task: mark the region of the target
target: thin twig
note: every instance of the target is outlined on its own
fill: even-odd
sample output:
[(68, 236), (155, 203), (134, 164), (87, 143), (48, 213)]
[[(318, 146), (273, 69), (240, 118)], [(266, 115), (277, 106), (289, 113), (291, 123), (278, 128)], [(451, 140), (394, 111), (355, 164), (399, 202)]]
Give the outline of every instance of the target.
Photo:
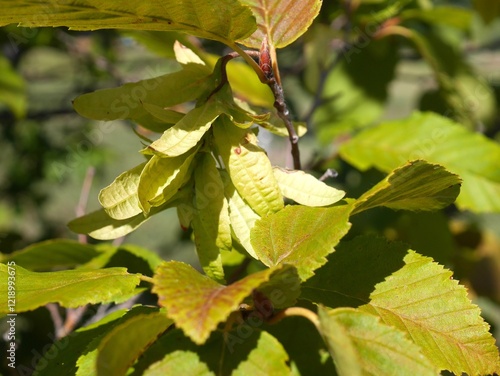
[(319, 319), (317, 314), (310, 310), (302, 307), (290, 307), (281, 311), (268, 320), (267, 323), (274, 324), (278, 322), (287, 317), (297, 316), (301, 316), (306, 318), (313, 323), (319, 331), (320, 325)]
[(59, 335), (64, 331), (64, 322), (61, 315), (59, 311), (59, 306), (54, 303), (50, 303), (44, 306), (49, 311), (52, 321), (54, 325), (55, 335), (57, 339), (61, 338), (63, 336)]

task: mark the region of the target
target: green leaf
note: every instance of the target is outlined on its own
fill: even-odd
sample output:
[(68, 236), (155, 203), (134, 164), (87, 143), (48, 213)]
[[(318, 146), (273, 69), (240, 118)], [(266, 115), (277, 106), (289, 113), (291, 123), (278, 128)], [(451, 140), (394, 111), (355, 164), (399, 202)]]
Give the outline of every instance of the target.
[(166, 124), (173, 125), (180, 121), (185, 115), (185, 114), (159, 106), (154, 104), (146, 103), (142, 103), (142, 105), (146, 111), (150, 114), (156, 119)]
[(206, 364), (201, 362), (199, 357), (195, 352), (183, 351), (178, 350), (168, 354), (161, 360), (151, 365), (142, 375), (147, 376), (181, 375), (182, 374), (186, 375), (207, 376), (215, 376), (215, 374), (209, 370)]
[[(207, 81), (210, 76), (210, 70), (200, 64), (189, 64), (180, 71), (133, 83), (128, 83), (116, 88), (98, 90), (92, 93), (81, 95), (74, 100), (73, 105), (76, 111), (82, 116), (96, 120), (132, 119), (146, 126), (148, 122), (142, 120), (159, 121), (157, 117), (152, 115), (143, 104), (149, 104), (159, 106), (163, 108), (194, 100), (200, 96), (206, 89)], [(157, 131), (156, 126), (152, 131)]]
[(430, 164), (422, 160), (409, 162), (393, 171), (383, 180), (361, 196), (354, 204), (355, 208), (353, 214), (378, 206), (383, 206), (395, 209), (400, 209), (417, 211), (424, 210), (435, 210), (443, 208), (453, 203), (458, 195), (460, 190), (461, 179), (456, 175), (449, 172), (440, 165)]
[(279, 211), (284, 206), (283, 199), (276, 180), (274, 176), (271, 164), (264, 150), (257, 146), (256, 136), (251, 131), (239, 129), (231, 123), (227, 117), (223, 116), (214, 125), (213, 129), (216, 146), (223, 160), (225, 166), (230, 176), (232, 182), (242, 197), (258, 215), (262, 216)]
[(177, 123), (172, 127), (165, 131), (161, 137), (146, 148), (144, 152), (158, 154), (169, 157), (175, 157), (184, 154), (196, 145), (210, 128), (212, 124), (221, 113), (220, 108), (214, 104), (214, 100), (208, 100), (205, 104), (192, 110), (188, 113)]
[[(14, 5), (10, 1), (2, 0), (0, 4), (3, 10), (0, 16), (0, 26), (16, 23), (26, 27), (65, 26), (75, 30), (118, 29), (172, 31), (182, 31), (199, 37), (216, 40), (227, 43), (244, 38), (252, 33), (255, 29), (255, 20), (250, 10), (235, 0), (185, 0), (139, 3), (134, 3), (118, 0), (111, 1), (93, 0), (70, 0), (59, 3), (46, 4), (35, 0), (21, 0)], [(44, 17), (34, 17), (41, 14)]]
[(362, 132), (341, 147), (340, 151), (341, 157), (361, 170), (365, 170), (373, 166), (384, 171), (390, 171), (408, 160), (421, 159), (444, 166), (447, 170), (460, 176), (463, 181), (460, 194), (457, 199), (457, 205), (462, 209), (469, 209), (481, 212), (500, 212), (500, 146), (481, 134), (471, 132), (448, 119), (432, 113), (416, 113), (408, 119), (388, 122)]
[(95, 239), (102, 240), (112, 240), (129, 234), (149, 219), (151, 217), (146, 217), (141, 213), (133, 217), (123, 220), (117, 220), (112, 218), (106, 213), (104, 209), (101, 209), (90, 213), (72, 220), (68, 224), (68, 226), (73, 232), (81, 234), (87, 234)]
[(158, 312), (154, 313), (138, 315), (115, 327), (108, 333), (103, 338), (98, 348), (97, 360), (96, 365), (97, 375), (126, 375), (128, 370), (137, 359), (157, 337), (165, 331), (172, 325), (173, 321), (167, 318), (163, 312)]
[(433, 262), (431, 258), (422, 256), (410, 250), (404, 260), (405, 266), (377, 285), (370, 296), (371, 302), (359, 309), (379, 316), (385, 324), (391, 325), (406, 333), (421, 348), (423, 353), (430, 361), (441, 369), (446, 369), (457, 374), (466, 373), (470, 375), (491, 374), (500, 371), (500, 360), (495, 341), (489, 331), (489, 325), (481, 318), (479, 308), (468, 300), (466, 289), (452, 278), (452, 272)]
[(283, 196), (293, 200), (301, 205), (317, 207), (318, 206), (327, 206), (339, 201), (345, 196), (345, 192), (329, 186), (317, 179), (313, 176), (302, 171), (290, 170), (286, 170), (275, 166), (273, 170), (281, 190)]
[[(127, 273), (126, 268), (112, 268), (97, 270), (72, 270), (38, 273), (29, 271), (19, 266), (15, 266), (16, 288), (16, 301), (15, 312), (29, 311), (53, 302), (59, 303), (62, 307), (73, 308), (89, 304), (117, 302), (122, 302), (130, 298), (136, 291), (136, 287), (140, 282), (140, 276)], [(13, 268), (0, 263), (0, 276), (4, 281), (8, 280), (8, 271)], [(6, 299), (0, 303), (0, 314), (9, 312)], [(7, 284), (3, 283), (0, 288), (0, 292), (7, 296)]]
[(255, 348), (250, 353), (245, 361), (240, 363), (237, 369), (232, 372), (231, 376), (261, 375), (277, 375), (290, 376), (290, 370), (287, 364), (288, 359), (288, 355), (279, 341), (268, 333), (262, 331)]
[(225, 185), (225, 194), (228, 201), (231, 227), (237, 240), (245, 249), (250, 256), (256, 259), (258, 258), (254, 250), (250, 240), (250, 236), (251, 230), (260, 216), (255, 213), (249, 205), (245, 202), (236, 189), (233, 183), (229, 180), (229, 176), (223, 176), (227, 182)]
[(33, 244), (21, 250), (5, 255), (1, 254), (1, 262), (4, 263), (11, 261), (22, 267), (31, 271), (47, 271), (53, 269), (63, 269), (73, 268), (79, 265), (84, 264), (100, 254), (93, 246), (86, 244), (82, 244), (76, 241), (65, 239), (55, 239)]
[(282, 268), (274, 272), (270, 280), (260, 285), (258, 291), (264, 295), (271, 302), (274, 309), (282, 309), (295, 305), (301, 293), (301, 281), (298, 275), (297, 269), (295, 267), (288, 265), (284, 265)]
[(461, 29), (466, 31), (470, 28), (472, 20), (472, 14), (471, 10), (462, 7), (452, 6), (438, 6), (428, 9), (416, 8), (403, 10), (398, 16), (402, 21), (418, 19), (432, 24), (442, 24)]
[(119, 175), (111, 184), (100, 191), (99, 196), (99, 201), (108, 215), (112, 218), (119, 220), (122, 220), (130, 218), (142, 212), (139, 204), (138, 191), (139, 179), (143, 170), (147, 163), (145, 162)]
[(322, 0), (303, 0), (299, 2), (292, 0), (267, 0), (263, 1), (255, 0), (241, 0), (242, 3), (250, 6), (256, 18), (258, 27), (256, 31), (249, 37), (238, 41), (248, 47), (260, 49), (262, 41), (266, 35), (270, 44), (277, 48), (282, 48), (292, 43), (306, 31), (320, 11)]
[(224, 282), (224, 274), (220, 250), (231, 250), (232, 246), (230, 223), (228, 204), (224, 196), (224, 185), (217, 169), (215, 161), (211, 154), (202, 152), (195, 170), (195, 212), (192, 224), (193, 226), (194, 238), (199, 259), (205, 273), (212, 278), (220, 282)]
[(241, 301), (252, 293), (252, 291), (271, 278), (273, 273), (280, 269), (280, 267), (267, 269), (250, 275), (228, 286), (224, 286), (201, 274), (189, 265), (175, 261), (171, 261), (161, 264), (154, 277), (154, 285), (152, 291), (159, 295), (159, 304), (167, 308), (167, 315), (175, 321), (176, 326), (182, 329), (185, 334), (197, 344), (203, 344), (218, 324), (228, 318), (230, 313), (237, 310)]
[(386, 277), (404, 266), (403, 259), (406, 255), (408, 247), (400, 242), (389, 242), (384, 238), (364, 234), (349, 241), (341, 241), (336, 247), (336, 251), (328, 256), (328, 262), (321, 268), (316, 271), (314, 275), (301, 286), (301, 298), (306, 299), (316, 304), (321, 304), (331, 308), (342, 307), (358, 307), (369, 302), (370, 293), (374, 290), (376, 284), (384, 281)]
[(173, 198), (189, 177), (190, 169), (192, 161), (198, 150), (198, 147), (185, 154), (171, 158), (165, 158), (157, 155), (153, 155), (144, 168), (141, 174), (137, 190), (140, 205), (145, 214), (149, 214), (153, 207), (158, 207), (166, 203)]
[(11, 110), (17, 118), (21, 118), (26, 114), (27, 106), (27, 101), (25, 89), (25, 84), (23, 79), (12, 67), (8, 59), (4, 56), (0, 56), (0, 104), (6, 104)]
[(251, 232), (251, 241), (258, 258), (267, 266), (272, 266), (284, 264), (290, 264), (296, 267), (300, 277), (303, 281), (314, 275), (314, 270), (326, 263), (326, 256), (334, 251), (333, 248), (348, 231), (350, 227), (348, 220), (352, 207), (347, 205), (328, 208), (314, 208), (302, 206), (288, 206), (279, 212), (263, 218), (257, 222)]
[(395, 328), (381, 323), (378, 317), (350, 308), (345, 308), (330, 310), (320, 307), (319, 310), (320, 330), (324, 337), (336, 366), (339, 376), (376, 375), (439, 375), (439, 369), (430, 362), (422, 353), (419, 347), (405, 337), (403, 333)]
[[(135, 306), (129, 310), (121, 309), (108, 314), (103, 318), (97, 322), (84, 327), (79, 328), (57, 341), (49, 333), (49, 338), (54, 341), (51, 347), (45, 351), (42, 359), (38, 361), (34, 376), (73, 375), (82, 376), (95, 374), (95, 356), (97, 353), (97, 348), (103, 336), (119, 323), (124, 322), (135, 315), (149, 313), (158, 311), (159, 309), (142, 306)], [(90, 306), (88, 312), (92, 312), (93, 308)]]

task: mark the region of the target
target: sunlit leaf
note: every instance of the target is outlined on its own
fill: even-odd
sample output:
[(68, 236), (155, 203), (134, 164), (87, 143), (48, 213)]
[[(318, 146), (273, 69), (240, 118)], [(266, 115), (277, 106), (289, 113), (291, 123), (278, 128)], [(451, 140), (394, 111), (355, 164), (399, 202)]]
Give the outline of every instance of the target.
[(375, 375), (439, 375), (439, 369), (428, 360), (422, 353), (419, 347), (404, 336), (402, 332), (395, 328), (382, 323), (378, 317), (369, 314), (352, 308), (344, 308), (329, 310), (319, 307), (320, 330), (324, 337), (336, 365), (337, 371), (340, 376), (358, 376), (370, 374)]
[(152, 207), (157, 207), (163, 205), (174, 196), (185, 182), (189, 175), (191, 163), (197, 151), (197, 147), (195, 149), (186, 154), (171, 158), (166, 158), (155, 155), (148, 161), (141, 174), (137, 190), (140, 206), (145, 214), (149, 213)]
[(302, 280), (306, 280), (314, 274), (314, 270), (326, 263), (326, 256), (334, 251), (333, 248), (348, 231), (350, 227), (348, 220), (352, 207), (347, 205), (328, 208), (314, 208), (303, 206), (288, 206), (279, 212), (263, 218), (257, 222), (251, 232), (251, 239), (253, 247), (260, 261), (269, 266), (285, 264), (290, 264), (296, 267)]
[(196, 145), (211, 126), (217, 117), (221, 114), (221, 110), (215, 105), (213, 100), (210, 100), (203, 105), (192, 110), (188, 113), (177, 123), (172, 127), (165, 131), (161, 137), (146, 148), (144, 152), (153, 152), (156, 154), (162, 154), (163, 156), (174, 157), (185, 153)]
[(320, 206), (327, 206), (339, 201), (345, 196), (345, 192), (331, 187), (320, 181), (313, 176), (302, 171), (290, 170), (286, 170), (275, 166), (273, 170), (281, 190), (283, 196), (293, 200), (299, 204), (313, 207)]
[[(109, 374), (120, 375), (126, 375), (129, 368), (137, 359), (156, 339), (160, 335), (174, 322), (167, 318), (163, 312), (157, 312), (155, 313), (138, 315), (116, 326), (108, 333), (103, 337), (97, 351), (97, 355), (96, 370), (98, 375), (105, 375)], [(116, 351), (119, 347), (120, 351)]]
[[(96, 120), (132, 119), (147, 127), (148, 121), (144, 122), (145, 119), (154, 122), (161, 122), (158, 118), (150, 113), (144, 104), (149, 104), (163, 108), (194, 100), (200, 96), (206, 89), (206, 85), (210, 76), (210, 70), (206, 67), (196, 64), (188, 64), (180, 71), (144, 80), (134, 83), (128, 83), (116, 88), (108, 89), (103, 89), (77, 97), (73, 103), (75, 110), (82, 116)], [(158, 131), (159, 126), (155, 126), (152, 130)]]
[(384, 171), (390, 171), (409, 160), (422, 159), (444, 166), (447, 170), (460, 176), (463, 181), (460, 194), (457, 199), (457, 205), (462, 209), (469, 209), (481, 212), (500, 211), (500, 146), (496, 143), (479, 133), (474, 133), (448, 119), (432, 113), (417, 113), (408, 119), (388, 122), (362, 132), (341, 147), (340, 153), (343, 158), (361, 170), (365, 170), (371, 167), (375, 167)]
[(216, 122), (213, 127), (215, 142), (233, 183), (241, 196), (257, 214), (263, 216), (280, 210), (284, 204), (277, 182), (274, 176), (271, 164), (266, 154), (263, 149), (256, 145), (256, 137), (252, 132), (240, 129), (235, 126), (224, 116), (220, 120)]
[(452, 272), (433, 262), (430, 258), (420, 255), (410, 250), (404, 259), (406, 265), (378, 284), (370, 296), (371, 301), (360, 309), (379, 316), (385, 324), (391, 325), (406, 333), (421, 348), (423, 353), (430, 361), (441, 369), (446, 369), (458, 374), (466, 373), (470, 375), (491, 374), (500, 371), (500, 359), (494, 339), (489, 331), (489, 325), (481, 318), (479, 308), (468, 300), (466, 289), (453, 279)]
[(421, 160), (417, 160), (406, 164), (393, 171), (383, 180), (361, 196), (354, 204), (355, 208), (352, 214), (378, 206), (384, 206), (394, 209), (415, 210), (413, 211), (428, 210), (436, 210), (447, 206), (454, 202), (459, 193), (461, 180), (458, 176), (449, 172), (440, 165), (430, 164)]
[(146, 111), (150, 114), (156, 119), (166, 124), (175, 124), (183, 118), (185, 114), (159, 106), (154, 104), (146, 103), (142, 103), (142, 105)]
[(100, 191), (99, 196), (99, 201), (107, 213), (110, 217), (118, 220), (122, 220), (130, 218), (142, 212), (139, 203), (137, 192), (139, 183), (139, 179), (146, 163), (144, 162), (130, 170), (127, 171), (121, 174), (108, 186)]
[(318, 14), (323, 0), (304, 0), (300, 1), (290, 0), (241, 0), (242, 3), (250, 6), (257, 20), (258, 29), (249, 37), (240, 41), (245, 46), (253, 48), (260, 48), (262, 41), (266, 35), (270, 44), (277, 48), (282, 48), (292, 43), (308, 29), (314, 19)]
[(239, 376), (256, 375), (260, 374), (265, 375), (277, 375), (290, 376), (290, 370), (287, 364), (288, 359), (288, 355), (279, 341), (268, 333), (266, 332), (261, 332), (259, 339), (255, 347), (250, 353), (248, 357), (244, 362), (240, 363), (237, 369), (233, 371), (232, 376)]
[(203, 344), (218, 324), (226, 319), (230, 313), (238, 309), (240, 302), (263, 283), (269, 280), (274, 272), (281, 267), (270, 268), (250, 275), (228, 286), (221, 285), (210, 278), (201, 274), (187, 264), (175, 261), (170, 261), (160, 265), (154, 277), (153, 292), (159, 295), (159, 304), (167, 308), (167, 315), (174, 320), (177, 327), (181, 328), (188, 337), (198, 344)]
[(87, 262), (100, 254), (92, 245), (82, 244), (76, 241), (68, 239), (55, 239), (33, 244), (21, 250), (8, 254), (1, 254), (1, 262), (6, 263), (10, 261), (14, 261), (18, 265), (26, 269), (33, 271), (47, 271), (55, 268), (59, 269), (64, 268), (73, 268)]
[[(48, 4), (34, 0), (22, 0), (14, 4), (7, 0), (1, 0), (0, 5), (3, 11), (0, 17), (0, 26), (18, 22), (23, 26), (33, 27), (48, 26), (65, 26), (75, 30), (118, 29), (152, 30), (165, 31), (182, 31), (199, 37), (216, 40), (227, 43), (244, 38), (255, 30), (255, 21), (250, 10), (235, 0), (201, 0), (151, 1), (144, 3), (138, 3), (119, 0), (108, 1), (96, 0), (85, 0), (81, 1), (73, 0)], [(33, 17), (33, 15), (43, 15), (43, 17)]]
[(195, 177), (195, 212), (192, 224), (194, 233), (194, 238), (200, 262), (206, 274), (211, 277), (220, 282), (224, 281), (224, 275), (220, 251), (221, 249), (230, 250), (232, 245), (230, 223), (228, 204), (224, 194), (224, 185), (220, 175), (217, 169), (215, 161), (211, 154), (202, 152), (194, 173)]
[(194, 352), (182, 351), (178, 350), (168, 354), (161, 360), (151, 365), (143, 374), (145, 376), (153, 376), (176, 375), (184, 374), (188, 375), (205, 376), (215, 376), (215, 374), (209, 370), (206, 364), (202, 363), (198, 355)]
[[(31, 272), (19, 266), (15, 266), (16, 282), (16, 299), (15, 312), (29, 311), (50, 303), (59, 303), (62, 307), (73, 308), (89, 304), (119, 302), (129, 299), (135, 293), (136, 287), (140, 281), (139, 275), (129, 274), (125, 268), (112, 268), (97, 270), (69, 270), (54, 272)], [(0, 263), (0, 276), (4, 281), (8, 280), (8, 266)], [(0, 313), (8, 313), (7, 299), (3, 299), (0, 305)], [(7, 296), (8, 283), (3, 283), (0, 287), (0, 292)]]
[(229, 176), (225, 177), (228, 181), (225, 186), (225, 193), (228, 200), (231, 227), (238, 241), (253, 258), (258, 259), (250, 240), (250, 233), (256, 221), (260, 218), (245, 201), (241, 197), (231, 181), (229, 180)]

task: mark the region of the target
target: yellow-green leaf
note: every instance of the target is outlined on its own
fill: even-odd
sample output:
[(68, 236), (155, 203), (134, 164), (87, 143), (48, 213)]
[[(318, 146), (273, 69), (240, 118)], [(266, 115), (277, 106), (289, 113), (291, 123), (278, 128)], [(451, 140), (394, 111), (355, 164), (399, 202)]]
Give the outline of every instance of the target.
[(337, 369), (339, 376), (385, 375), (412, 376), (439, 375), (439, 369), (434, 365), (422, 354), (421, 349), (396, 328), (382, 323), (378, 317), (352, 308), (341, 308), (330, 310), (320, 307), (319, 312), (320, 330), (327, 344)]
[(145, 162), (127, 171), (118, 176), (110, 185), (100, 191), (99, 196), (99, 201), (107, 213), (110, 217), (118, 220), (122, 220), (130, 218), (142, 212), (139, 203), (137, 192), (139, 183), (139, 179), (146, 163)]
[(284, 196), (302, 205), (315, 207), (320, 206), (327, 206), (339, 201), (345, 196), (345, 192), (329, 186), (315, 178), (315, 177), (302, 171), (290, 170), (286, 170), (275, 166), (273, 170), (283, 195)]
[(243, 6), (236, 0), (178, 0), (135, 2), (123, 0), (71, 0), (46, 2), (35, 0), (19, 0), (14, 3), (8, 0), (1, 0), (0, 5), (2, 11), (0, 18), (0, 26), (16, 23), (26, 27), (65, 26), (75, 30), (118, 29), (171, 31), (182, 31), (199, 37), (216, 40), (227, 43), (244, 38), (252, 33), (255, 29), (255, 20), (249, 8)]
[(292, 43), (308, 29), (314, 19), (318, 14), (322, 4), (322, 0), (303, 0), (299, 1), (293, 0), (241, 0), (242, 3), (250, 6), (256, 18), (258, 27), (256, 31), (249, 37), (240, 41), (245, 46), (253, 48), (260, 48), (262, 40), (267, 36), (269, 43), (277, 48), (282, 48)]
[(167, 308), (167, 315), (174, 320), (177, 327), (181, 328), (186, 335), (199, 345), (205, 343), (211, 332), (216, 329), (218, 324), (228, 318), (230, 313), (237, 310), (241, 302), (263, 283), (269, 280), (274, 272), (282, 268), (280, 267), (270, 268), (250, 275), (228, 286), (221, 285), (212, 279), (201, 274), (189, 265), (176, 261), (164, 262), (158, 269), (154, 277), (153, 292), (159, 295), (159, 304)]
[(230, 175), (231, 180), (241, 196), (258, 215), (264, 216), (278, 211), (284, 207), (283, 197), (280, 192), (278, 184), (274, 176), (271, 164), (264, 150), (257, 145), (256, 137), (251, 131), (239, 129), (228, 120), (224, 115), (215, 123), (213, 128), (215, 141), (218, 150)]
[[(12, 276), (12, 271), (15, 270), (15, 312), (21, 312), (33, 310), (49, 303), (57, 303), (64, 307), (73, 308), (90, 304), (118, 302), (123, 302), (136, 293), (136, 287), (140, 282), (140, 276), (136, 274), (129, 274), (125, 268), (111, 268), (95, 270), (68, 270), (53, 272), (31, 272), (19, 266), (8, 266), (0, 263), (0, 278), (4, 281), (8, 281), (8, 275)], [(0, 313), (12, 313), (7, 304), (7, 299), (3, 299), (0, 303)], [(8, 293), (8, 284), (3, 282), (0, 286), (0, 291), (6, 298)]]
[(500, 372), (500, 358), (494, 339), (489, 331), (489, 325), (481, 318), (479, 308), (468, 300), (466, 289), (453, 279), (451, 271), (445, 269), (430, 258), (418, 254), (410, 250), (404, 259), (405, 265), (376, 286), (370, 297), (371, 301), (359, 309), (379, 316), (385, 324), (391, 325), (406, 333), (421, 348), (424, 355), (441, 370), (449, 370), (455, 374), (486, 375)]
[(185, 375), (208, 376), (215, 376), (215, 373), (211, 372), (205, 363), (201, 362), (199, 356), (195, 352), (178, 350), (167, 354), (164, 358), (157, 362), (152, 364), (143, 374), (145, 376)]
[(311, 277), (316, 269), (326, 263), (326, 256), (334, 251), (333, 248), (348, 231), (350, 227), (348, 220), (352, 209), (351, 205), (345, 205), (328, 208), (315, 208), (303, 206), (288, 206), (279, 212), (263, 218), (257, 222), (251, 232), (251, 241), (259, 260), (268, 266), (290, 264), (296, 267), (300, 277), (303, 281)]

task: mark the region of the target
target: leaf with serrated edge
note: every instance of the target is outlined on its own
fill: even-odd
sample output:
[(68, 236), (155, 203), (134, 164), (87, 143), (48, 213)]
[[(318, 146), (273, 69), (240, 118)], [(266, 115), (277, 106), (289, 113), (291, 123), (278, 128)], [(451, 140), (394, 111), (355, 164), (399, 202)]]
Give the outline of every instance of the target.
[(463, 181), (460, 194), (457, 199), (457, 205), (462, 209), (469, 209), (481, 212), (500, 212), (500, 146), (480, 133), (474, 133), (448, 119), (433, 113), (415, 113), (409, 119), (384, 123), (376, 127), (363, 131), (342, 146), (340, 150), (341, 157), (361, 170), (365, 170), (373, 166), (381, 170), (388, 172), (409, 160), (424, 159), (431, 163), (437, 163), (443, 166), (449, 171), (460, 176)]
[(218, 150), (229, 173), (231, 180), (241, 196), (257, 214), (262, 216), (276, 212), (283, 208), (284, 204), (282, 196), (277, 182), (272, 171), (272, 166), (264, 150), (256, 145), (256, 137), (251, 131), (239, 129), (229, 121), (226, 116), (221, 116), (220, 120), (215, 123), (213, 129), (215, 142)]
[(242, 0), (241, 2), (251, 7), (257, 21), (258, 29), (249, 37), (239, 42), (246, 46), (253, 48), (260, 48), (262, 40), (267, 36), (269, 43), (273, 45), (277, 48), (282, 48), (292, 43), (306, 31), (318, 14), (323, 0), (303, 0), (299, 1), (293, 0)]
[(286, 170), (278, 167), (274, 167), (273, 171), (281, 190), (282, 195), (302, 205), (315, 207), (331, 205), (339, 201), (345, 196), (345, 192), (329, 186), (315, 178), (315, 177), (302, 171), (296, 170)]
[(195, 352), (178, 350), (168, 354), (161, 360), (152, 364), (143, 374), (143, 376), (154, 376), (177, 375), (215, 376), (214, 372), (211, 372), (205, 363), (201, 362), (199, 356)]
[[(165, 331), (173, 324), (173, 321), (167, 318), (163, 312), (154, 312), (156, 313), (138, 315), (116, 326), (108, 333), (103, 338), (98, 348), (97, 355), (96, 370), (98, 375), (126, 375), (129, 368), (148, 347)], [(118, 347), (121, 351), (116, 351)]]
[(152, 291), (159, 296), (159, 304), (167, 308), (167, 315), (174, 320), (176, 326), (182, 329), (185, 334), (198, 344), (203, 344), (218, 324), (228, 318), (230, 313), (237, 310), (240, 302), (262, 284), (272, 278), (272, 274), (281, 267), (270, 268), (250, 275), (228, 286), (221, 285), (207, 276), (201, 274), (189, 265), (175, 261), (169, 261), (159, 266), (154, 277), (154, 285)]
[(211, 154), (202, 152), (195, 170), (195, 213), (192, 221), (195, 242), (198, 255), (201, 265), (206, 274), (212, 278), (220, 282), (224, 282), (224, 274), (221, 255), (220, 254), (220, 249), (231, 250), (232, 245), (229, 212), (228, 211), (228, 204), (224, 196), (224, 186), (220, 175), (217, 169), (215, 161)]
[(495, 341), (489, 331), (489, 325), (480, 317), (480, 309), (468, 299), (466, 289), (452, 278), (452, 272), (445, 269), (430, 258), (420, 255), (410, 250), (404, 259), (405, 266), (388, 277), (385, 281), (378, 284), (370, 296), (371, 301), (359, 309), (379, 316), (385, 324), (391, 325), (406, 333), (421, 348), (423, 353), (430, 361), (441, 369), (446, 369), (457, 374), (482, 375), (500, 372), (500, 360)]
[[(255, 29), (255, 20), (250, 10), (235, 0), (187, 0), (165, 1), (131, 2), (120, 0), (68, 0), (63, 3), (59, 2), (46, 3), (35, 0), (20, 0), (14, 4), (7, 0), (0, 0), (0, 6), (3, 10), (0, 16), (0, 26), (16, 23), (26, 27), (65, 26), (73, 30), (117, 29), (139, 30), (180, 31), (199, 37), (216, 40), (224, 43), (228, 43), (249, 36)], [(34, 15), (43, 15), (43, 17), (34, 17)]]
[[(261, 217), (255, 213), (247, 203), (242, 199), (232, 182), (228, 181), (225, 187), (225, 194), (228, 200), (230, 220), (231, 222), (231, 227), (238, 241), (245, 249), (251, 257), (258, 259), (250, 240), (250, 233), (255, 223)], [(225, 177), (229, 181), (229, 176)]]
[(394, 209), (415, 210), (413, 211), (437, 210), (446, 207), (454, 202), (459, 193), (461, 181), (460, 177), (447, 171), (444, 167), (434, 164), (430, 164), (425, 161), (419, 160), (410, 162), (399, 168), (393, 171), (383, 180), (364, 194), (354, 203), (355, 207), (353, 214), (378, 206), (384, 206)]
[(168, 157), (174, 157), (183, 154), (192, 148), (200, 141), (203, 136), (210, 128), (215, 119), (221, 114), (221, 110), (214, 103), (211, 99), (203, 105), (192, 110), (188, 113), (177, 123), (172, 127), (165, 131), (161, 137), (150, 145), (143, 151), (147, 153), (161, 154)]
[(141, 174), (138, 186), (138, 196), (140, 205), (145, 214), (148, 214), (152, 207), (156, 207), (165, 203), (174, 196), (185, 182), (193, 159), (197, 151), (197, 147), (195, 149), (186, 154), (171, 158), (165, 158), (155, 155), (148, 161)]
[(348, 220), (352, 209), (351, 205), (345, 205), (328, 208), (314, 208), (303, 206), (288, 206), (279, 212), (263, 218), (257, 222), (251, 232), (251, 242), (258, 257), (266, 266), (273, 266), (283, 264), (290, 264), (296, 267), (300, 277), (303, 281), (311, 277), (316, 269), (326, 263), (326, 256), (334, 251), (333, 248), (348, 231), (350, 227)]
[[(129, 274), (125, 268), (110, 268), (98, 270), (69, 270), (54, 272), (45, 272), (41, 273), (31, 272), (19, 266), (15, 266), (16, 274), (16, 312), (29, 311), (53, 302), (59, 303), (62, 307), (73, 308), (89, 304), (119, 302), (129, 299), (136, 292), (136, 287), (140, 282), (140, 276), (135, 274)], [(0, 276), (3, 280), (8, 281), (8, 267), (0, 263)], [(6, 298), (0, 304), (0, 313), (9, 313)], [(0, 292), (7, 297), (7, 283), (0, 285)]]
[(147, 162), (144, 162), (130, 170), (127, 171), (121, 174), (108, 186), (101, 190), (98, 197), (100, 203), (110, 217), (119, 220), (128, 219), (142, 212), (139, 203), (137, 192), (140, 176)]
[(419, 375), (439, 375), (439, 369), (424, 356), (418, 346), (405, 337), (404, 333), (393, 327), (382, 323), (378, 317), (352, 308), (340, 308), (332, 310), (328, 310), (320, 306), (319, 311), (320, 330), (328, 346), (335, 363), (339, 375), (353, 376), (370, 375), (405, 375), (410, 376)]
[(289, 376), (291, 371), (287, 364), (288, 359), (288, 355), (280, 342), (275, 337), (264, 331), (260, 333), (260, 335), (255, 347), (250, 353), (245, 361), (241, 362), (236, 370), (234, 370), (231, 376), (263, 375), (284, 376)]

